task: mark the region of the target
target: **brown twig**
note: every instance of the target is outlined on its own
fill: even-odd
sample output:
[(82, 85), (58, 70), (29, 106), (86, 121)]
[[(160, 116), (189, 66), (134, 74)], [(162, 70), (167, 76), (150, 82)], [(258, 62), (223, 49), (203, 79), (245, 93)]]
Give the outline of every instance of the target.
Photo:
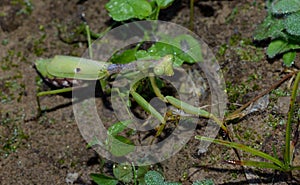
[(260, 94), (252, 99), (241, 107), (226, 117), (225, 120), (226, 121), (232, 120), (236, 118), (240, 117), (241, 114), (240, 113), (250, 105), (257, 100), (265, 95), (270, 93), (271, 91), (275, 89), (279, 86), (284, 82), (290, 78), (297, 73), (296, 72), (295, 70), (294, 72), (292, 72), (283, 77), (281, 80), (276, 83)]

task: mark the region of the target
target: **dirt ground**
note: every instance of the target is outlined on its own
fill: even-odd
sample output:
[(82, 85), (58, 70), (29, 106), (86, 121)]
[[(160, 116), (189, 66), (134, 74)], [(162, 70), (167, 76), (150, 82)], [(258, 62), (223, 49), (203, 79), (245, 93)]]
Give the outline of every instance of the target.
[[(41, 81), (32, 65), (36, 59), (52, 57), (57, 54), (79, 56), (85, 51), (87, 46), (85, 36), (72, 34), (72, 29), (81, 22), (79, 15), (85, 13), (87, 22), (94, 32), (102, 32), (113, 22), (104, 8), (106, 1), (88, 0), (55, 1), (47, 0), (43, 1), (31, 0), (31, 5), (20, 4), (25, 1), (18, 1), (14, 4), (9, 0), (1, 0), (0, 9), (0, 58), (1, 62), (0, 75), (0, 184), (66, 184), (67, 174), (78, 173), (80, 177), (73, 183), (78, 184), (93, 184), (89, 175), (93, 173), (100, 173), (102, 159), (93, 149), (87, 149), (87, 143), (82, 137), (75, 121), (70, 98), (58, 95), (46, 96), (41, 98), (41, 105), (49, 110), (37, 119), (33, 119), (37, 114), (37, 106), (36, 95), (38, 87), (48, 88)], [(263, 20), (266, 14), (264, 0), (202, 1), (195, 1), (195, 31), (210, 47), (218, 59), (226, 81), (229, 104), (231, 111), (246, 102), (275, 83), (284, 76), (282, 63), (279, 58), (272, 60), (266, 60), (263, 47), (256, 48), (252, 42), (253, 33), (258, 24)], [(193, 139), (179, 153), (159, 165), (165, 178), (169, 181), (180, 181), (184, 184), (192, 184), (194, 180), (212, 179), (215, 184), (245, 184), (249, 183), (266, 184), (287, 184), (289, 180), (286, 176), (272, 170), (244, 170), (240, 167), (224, 163), (224, 159), (236, 159), (234, 152), (230, 149), (213, 144), (205, 154), (197, 156), (197, 146), (200, 142)], [(284, 136), (284, 122), (286, 115), (282, 102), (288, 101), (284, 97), (289, 96), (290, 92), (285, 82), (279, 89), (271, 93), (269, 106), (264, 110), (248, 116), (236, 123), (230, 125), (234, 131), (237, 141), (271, 153), (273, 144), (279, 152)], [(182, 0), (175, 3), (173, 7), (162, 13), (160, 19), (170, 21), (186, 27), (189, 27), (189, 0)], [(112, 162), (106, 161), (103, 168), (105, 173), (111, 171)], [(293, 177), (300, 180), (300, 173), (294, 172)], [(196, 129), (195, 135), (202, 132)], [(253, 161), (261, 159), (250, 157)], [(245, 153), (242, 157), (249, 158)], [(248, 177), (244, 178), (247, 171)], [(251, 174), (253, 179), (248, 179)]]

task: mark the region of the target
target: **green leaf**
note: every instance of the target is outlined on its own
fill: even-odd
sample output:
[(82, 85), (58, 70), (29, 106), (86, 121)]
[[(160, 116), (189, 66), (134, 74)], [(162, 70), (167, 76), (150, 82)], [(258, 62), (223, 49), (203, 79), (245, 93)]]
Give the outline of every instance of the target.
[(135, 147), (131, 141), (125, 137), (121, 136), (112, 136), (108, 135), (107, 145), (108, 149), (111, 153), (113, 155), (118, 157), (126, 155), (134, 151)]
[(119, 181), (115, 179), (111, 177), (110, 177), (100, 174), (92, 174), (94, 173), (90, 174), (90, 178), (91, 177), (93, 181), (99, 185), (116, 185), (118, 182)]
[(94, 147), (92, 146), (98, 145), (102, 146), (104, 145), (100, 142), (102, 141), (99, 141), (95, 136), (87, 145), (86, 147), (89, 148)]
[(153, 45), (153, 46), (148, 49), (148, 51), (150, 54), (151, 55), (159, 55), (161, 56), (170, 55), (170, 54), (174, 56), (174, 60), (173, 64), (176, 66), (180, 66), (182, 65), (184, 61), (179, 57), (178, 56), (179, 53), (182, 53), (179, 48), (178, 48), (173, 45), (168, 43), (158, 42)]
[(269, 45), (267, 49), (267, 53), (268, 57), (272, 58), (279, 54), (286, 52), (293, 49), (299, 49), (300, 47), (300, 45), (295, 44), (291, 43), (287, 42), (289, 41), (279, 40), (276, 40), (272, 41)]
[(108, 128), (108, 134), (112, 136), (115, 136), (121, 132), (125, 129), (126, 129), (128, 125), (132, 122), (131, 120), (128, 120), (124, 121), (118, 122), (114, 124)]
[(291, 51), (286, 53), (283, 55), (283, 61), (286, 66), (289, 67), (292, 65), (296, 57), (296, 53), (295, 51)]
[(110, 62), (114, 63), (125, 64), (136, 60), (136, 57), (135, 57), (137, 50), (136, 48), (132, 49), (128, 49), (121, 53), (116, 53), (111, 57)]
[(152, 11), (152, 7), (151, 6), (147, 0), (110, 0), (105, 6), (105, 7), (108, 11), (110, 16), (116, 21), (123, 21), (134, 18), (143, 19), (144, 19), (150, 15)]
[(186, 62), (191, 63), (199, 62), (203, 61), (202, 53), (200, 44), (199, 43), (199, 42), (190, 35), (184, 34), (177, 36), (174, 40), (175, 43), (174, 44), (180, 48), (181, 53), (177, 54), (179, 58), (180, 58)]
[(226, 141), (224, 140), (216, 139), (205, 137), (199, 136), (195, 136), (195, 139), (207, 141), (211, 142), (232, 148), (236, 148), (236, 149), (244, 151), (249, 153), (255, 156), (259, 156), (260, 157), (268, 160), (274, 163), (279, 167), (282, 169), (286, 168), (285, 167), (285, 164), (281, 161), (277, 159), (266, 153), (260, 151), (256, 149), (249, 147), (245, 145), (233, 142)]
[(117, 165), (117, 166), (113, 168), (113, 172), (115, 177), (120, 181), (125, 182), (123, 183), (128, 183), (132, 181), (133, 179), (133, 170), (131, 165)]
[(282, 168), (277, 165), (273, 163), (260, 161), (248, 161), (248, 160), (246, 161), (242, 160), (244, 161), (240, 161), (236, 160), (238, 161), (232, 160), (234, 161), (226, 161), (229, 162), (231, 164), (235, 164), (243, 166), (248, 166), (260, 168), (268, 168), (278, 170), (282, 170)]
[(175, 0), (156, 0), (156, 2), (159, 8), (166, 8), (171, 5), (174, 1)]
[(175, 182), (166, 182), (164, 181), (164, 177), (159, 173), (155, 171), (148, 171), (146, 175), (145, 176), (145, 181), (147, 185), (181, 185), (181, 183)]
[(164, 182), (163, 185), (183, 185), (181, 183), (177, 182)]
[[(296, 12), (298, 13), (294, 13), (287, 16), (285, 20), (285, 27), (287, 32), (293, 35), (295, 35), (300, 36), (300, 12)], [(299, 2), (300, 4), (300, 1)]]
[(151, 46), (148, 50), (148, 51), (150, 54), (151, 55), (155, 55), (164, 56), (170, 54), (174, 55), (175, 57), (176, 55), (173, 54), (177, 54), (175, 53), (180, 52), (179, 48), (178, 48), (170, 43), (172, 41), (160, 41), (158, 42), (157, 42)]
[(147, 185), (160, 185), (164, 183), (164, 179), (162, 175), (159, 173), (155, 171), (148, 171), (145, 176), (145, 181)]
[(147, 52), (146, 50), (139, 50), (135, 53), (137, 54), (135, 55), (137, 60), (158, 60), (162, 58), (163, 57), (158, 54), (157, 55), (154, 53)]
[(272, 13), (277, 14), (283, 14), (292, 13), (300, 10), (300, 1), (298, 0), (275, 0), (272, 4), (272, 5), (271, 9)]
[(278, 38), (287, 38), (286, 34), (282, 31), (285, 29), (285, 25), (283, 20), (281, 19), (276, 19), (272, 17), (274, 16), (268, 16), (258, 27), (255, 31), (254, 35), (254, 39), (257, 40), (263, 40), (269, 38), (275, 39)]
[(135, 55), (137, 59), (158, 59), (167, 55), (173, 55), (174, 58), (173, 63), (174, 66), (180, 66), (185, 62), (190, 63), (194, 63), (199, 61), (203, 61), (203, 59), (200, 45), (196, 39), (195, 39), (191, 36), (186, 34), (182, 34), (174, 38), (167, 35), (160, 35), (161, 39), (157, 42), (152, 45), (147, 51), (143, 50), (141, 50), (137, 51)]
[(149, 166), (139, 166), (137, 170), (136, 171), (137, 179), (139, 182), (139, 184), (145, 184), (145, 178), (144, 180), (145, 175), (149, 170)]
[(210, 179), (206, 180), (202, 180), (200, 181), (198, 180), (192, 183), (194, 184), (191, 185), (214, 185), (214, 182)]

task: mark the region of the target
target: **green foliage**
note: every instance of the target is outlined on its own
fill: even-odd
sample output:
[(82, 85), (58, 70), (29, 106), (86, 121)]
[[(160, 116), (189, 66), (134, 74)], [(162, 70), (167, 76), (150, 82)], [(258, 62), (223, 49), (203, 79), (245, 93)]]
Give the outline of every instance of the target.
[(231, 160), (226, 162), (238, 165), (255, 167), (260, 168), (268, 168), (285, 172), (290, 172), (293, 170), (300, 170), (300, 166), (293, 166), (293, 152), (295, 148), (295, 144), (292, 142), (292, 124), (294, 120), (295, 114), (295, 100), (297, 95), (298, 87), (300, 80), (300, 72), (298, 72), (294, 84), (291, 97), (290, 104), (290, 109), (288, 113), (288, 117), (286, 125), (285, 142), (285, 149), (283, 153), (284, 157), (282, 161), (274, 151), (275, 156), (270, 155), (266, 153), (245, 145), (243, 144), (227, 141), (218, 139), (214, 139), (200, 136), (195, 136), (196, 139), (212, 142), (218, 144), (250, 153), (252, 155), (260, 157), (268, 161), (269, 162), (265, 162), (245, 160), (240, 161), (238, 160)]
[(166, 8), (172, 4), (174, 0), (153, 0), (149, 2), (150, 1), (144, 0), (110, 0), (106, 5), (105, 7), (109, 13), (110, 16), (116, 21), (124, 21), (136, 18), (142, 20), (142, 19), (151, 20), (157, 20), (158, 18), (159, 13), (160, 9)]
[(116, 178), (120, 181), (124, 182), (125, 183), (129, 183), (133, 180), (134, 174), (133, 175), (133, 170), (132, 166), (128, 165), (118, 165), (113, 168), (113, 173), (115, 177)]
[[(168, 182), (164, 180), (164, 178), (159, 172), (150, 170), (149, 172), (149, 166), (141, 166), (136, 169), (133, 166), (129, 165), (124, 164), (120, 165), (114, 165), (113, 172), (114, 177), (107, 176), (102, 174), (96, 174), (94, 173), (90, 175), (90, 176), (95, 183), (99, 185), (115, 185), (119, 183), (117, 182), (121, 182), (125, 184), (133, 184), (131, 183), (142, 185), (180, 185), (183, 183), (175, 182)], [(211, 180), (198, 180), (193, 183), (193, 185), (214, 185), (213, 181)]]
[(268, 6), (268, 15), (260, 26), (256, 30), (254, 37), (255, 40), (264, 40), (270, 38), (271, 42), (268, 47), (267, 52), (268, 57), (271, 58), (275, 57), (276, 55), (283, 54), (283, 60), (285, 65), (289, 67), (293, 64), (296, 54), (295, 50), (300, 49), (300, 45), (298, 44), (300, 40), (300, 24), (299, 20), (300, 16), (300, 1), (296, 0), (280, 0), (272, 1), (270, 0)]
[(217, 57), (222, 57), (222, 59), (223, 61), (228, 54), (228, 53), (232, 53), (232, 52), (238, 56), (241, 61), (257, 62), (262, 60), (264, 57), (264, 53), (263, 49), (255, 47), (252, 41), (252, 39), (248, 38), (244, 38), (239, 34), (235, 34), (230, 37), (228, 44), (225, 44), (221, 45), (220, 49), (219, 49)]
[(171, 5), (174, 1), (175, 0), (156, 0), (156, 3), (158, 7), (162, 8), (166, 8)]
[(293, 13), (287, 16), (285, 24), (285, 28), (286, 30), (289, 34), (299, 36), (300, 34), (300, 24), (298, 23), (300, 16), (300, 12), (295, 12), (297, 13)]
[(116, 185), (118, 182), (119, 181), (114, 178), (106, 176), (102, 174), (93, 174), (95, 173), (91, 174), (90, 176), (94, 182), (98, 184), (99, 185)]
[(127, 127), (131, 122), (132, 121), (128, 120), (126, 121), (118, 122), (114, 124), (108, 128), (108, 134), (112, 136), (116, 136), (117, 135), (126, 129)]
[(268, 48), (267, 51), (268, 56), (272, 58), (278, 54), (284, 53), (290, 50), (299, 49), (300, 47), (300, 46), (296, 44), (290, 43), (288, 41), (282, 40), (275, 40), (270, 43)]
[[(145, 176), (145, 181), (146, 185), (181, 185), (181, 183), (177, 182), (168, 182), (164, 180), (164, 178), (159, 172), (155, 171), (148, 171)], [(212, 185), (214, 184), (212, 180), (204, 180), (200, 181), (198, 180), (194, 182), (193, 185)]]
[(33, 6), (31, 1), (29, 0), (12, 0), (11, 3), (13, 5), (18, 5), (22, 7), (17, 13), (18, 14), (26, 14), (30, 15), (33, 10), (34, 7)]
[(137, 181), (139, 185), (143, 185), (145, 184), (145, 180), (144, 179), (145, 175), (149, 169), (149, 167), (148, 166), (144, 166), (138, 167), (136, 170), (133, 166), (125, 164), (120, 164), (122, 165), (114, 165), (113, 172), (114, 177), (110, 177), (102, 174), (92, 174), (90, 175), (93, 181), (99, 185), (115, 185), (119, 183), (117, 182), (122, 182), (126, 184), (135, 183), (136, 185)]
[(161, 39), (157, 42), (151, 45), (148, 49), (144, 50), (138, 50), (138, 48), (130, 49), (124, 51), (120, 53), (115, 53), (111, 59), (112, 63), (128, 63), (136, 60), (159, 59), (167, 55), (171, 55), (174, 57), (173, 62), (173, 66), (181, 66), (184, 62), (192, 64), (198, 62), (202, 62), (203, 60), (201, 49), (201, 47), (197, 40), (196, 40), (191, 36), (186, 34), (182, 34), (175, 37), (171, 37), (166, 35), (161, 35)]
[(181, 183), (175, 182), (168, 182), (164, 181), (164, 177), (158, 172), (154, 171), (148, 171), (145, 176), (145, 179), (146, 185), (181, 185)]
[[(3, 112), (5, 111), (0, 109), (0, 127), (2, 130), (6, 130), (6, 132), (1, 132), (0, 137), (0, 159), (5, 158), (9, 156), (9, 154), (16, 152), (20, 146), (21, 146), (25, 139), (26, 141), (29, 137), (22, 129), (18, 122), (24, 117), (14, 114), (16, 113)], [(1, 86), (3, 84), (0, 84), (0, 88)]]
[(120, 0), (112, 0), (106, 4), (105, 8), (109, 11), (109, 15), (116, 21), (122, 21), (134, 18), (143, 19), (151, 14), (151, 6), (149, 2), (145, 0), (132, 0), (128, 1)]
[(274, 1), (274, 4), (273, 2), (271, 9), (272, 7), (272, 12), (275, 14), (282, 14), (291, 13), (295, 12), (300, 11), (300, 4), (299, 0), (276, 0), (278, 1)]
[(135, 147), (130, 139), (127, 138), (123, 136), (118, 135), (114, 136), (112, 136), (108, 135), (108, 137), (107, 141), (106, 146), (111, 153), (112, 155), (117, 157), (126, 155), (134, 151)]
[[(130, 121), (121, 121), (123, 122), (118, 122), (109, 127), (107, 132), (108, 136), (107, 139), (104, 144), (105, 145), (106, 149), (113, 155), (118, 157), (119, 156), (123, 156), (134, 151), (135, 147), (130, 139), (120, 135), (118, 135), (128, 127), (126, 126), (132, 122)], [(102, 146), (103, 144), (103, 143), (96, 138), (89, 142), (87, 146), (87, 148), (95, 146), (93, 145), (98, 145)]]

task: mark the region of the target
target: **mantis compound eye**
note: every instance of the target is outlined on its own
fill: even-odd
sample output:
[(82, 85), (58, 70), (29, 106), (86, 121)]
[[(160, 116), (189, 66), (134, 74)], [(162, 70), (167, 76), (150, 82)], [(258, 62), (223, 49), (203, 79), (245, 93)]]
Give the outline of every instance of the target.
[(173, 65), (172, 60), (173, 62), (173, 56), (171, 55), (166, 55), (166, 56), (162, 58), (162, 59), (157, 66), (155, 66), (153, 70), (156, 75), (161, 75), (172, 76), (174, 73), (173, 69)]
[(160, 67), (155, 67), (154, 69), (154, 73), (157, 75), (163, 75), (165, 70), (163, 69), (165, 68), (158, 66)]

